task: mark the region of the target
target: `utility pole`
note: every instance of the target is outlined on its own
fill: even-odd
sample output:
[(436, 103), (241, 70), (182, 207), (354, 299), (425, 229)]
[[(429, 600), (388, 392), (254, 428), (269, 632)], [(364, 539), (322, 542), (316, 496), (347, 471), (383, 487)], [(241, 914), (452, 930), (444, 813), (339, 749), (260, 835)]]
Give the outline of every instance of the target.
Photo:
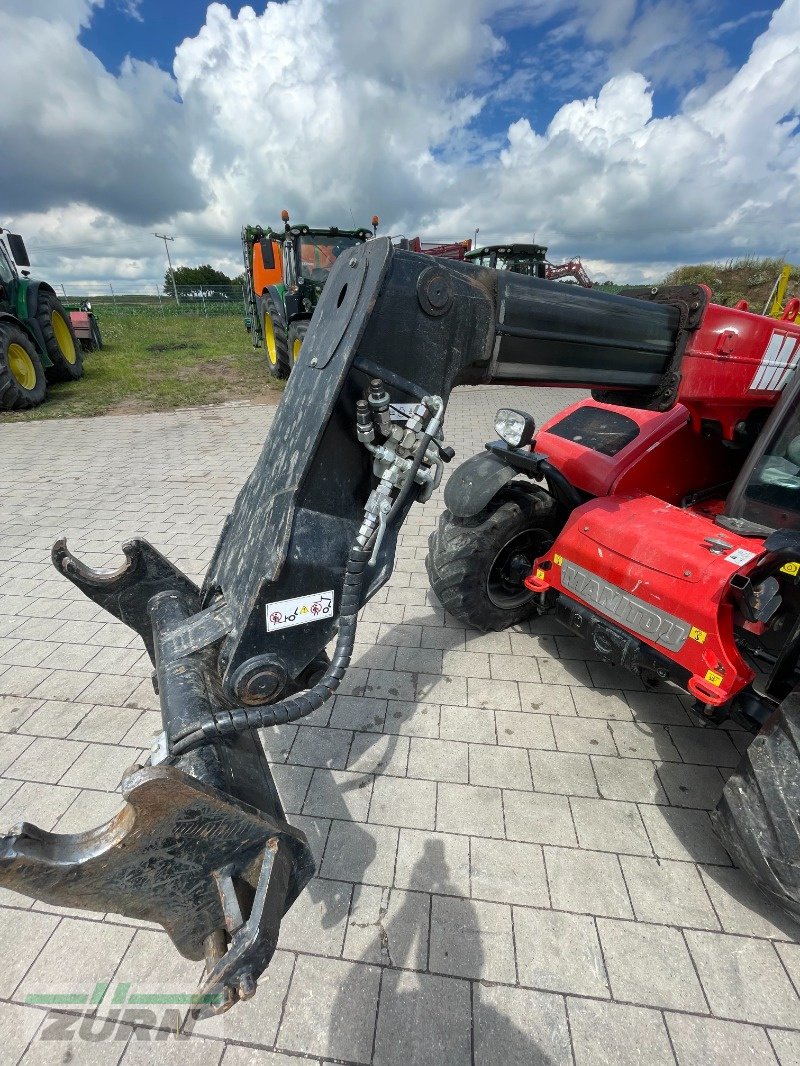
[(156, 233), (153, 234), (158, 238), (164, 240), (166, 253), (168, 261), (170, 275), (176, 304), (180, 303), (176, 284), (174, 270), (172, 266), (168, 243), (169, 241), (174, 242), (175, 238), (172, 236)]
[(476, 227), (475, 231), (474, 232), (474, 240), (473, 247), (476, 248), (478, 247), (478, 241), (479, 227)]

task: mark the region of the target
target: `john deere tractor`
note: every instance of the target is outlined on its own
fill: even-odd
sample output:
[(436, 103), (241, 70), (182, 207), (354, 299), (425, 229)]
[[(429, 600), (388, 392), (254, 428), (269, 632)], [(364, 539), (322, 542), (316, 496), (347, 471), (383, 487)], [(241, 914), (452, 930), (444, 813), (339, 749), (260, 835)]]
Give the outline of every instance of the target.
[(342, 230), (336, 227), (318, 228), (291, 224), (288, 211), (283, 209), (281, 216), (284, 226), (283, 231), (247, 226), (242, 229), (242, 245), (245, 270), (247, 309), (245, 323), (251, 334), (254, 347), (265, 346), (269, 373), (276, 378), (286, 378), (297, 360), (312, 315), (332, 267), (340, 254), (366, 241), (375, 235), (380, 220), (376, 214), (372, 219), (372, 229)]
[(30, 262), (21, 236), (0, 229), (0, 410), (19, 410), (38, 406), (45, 399), (48, 382), (75, 380), (83, 375), (82, 353), (68, 314), (49, 284), (29, 278)]

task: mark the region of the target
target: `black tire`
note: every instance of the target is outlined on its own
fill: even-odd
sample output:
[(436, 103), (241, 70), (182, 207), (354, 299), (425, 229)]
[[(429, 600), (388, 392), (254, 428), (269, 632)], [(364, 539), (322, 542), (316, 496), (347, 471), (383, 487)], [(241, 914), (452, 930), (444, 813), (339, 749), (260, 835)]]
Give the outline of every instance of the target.
[(481, 631), (501, 630), (519, 623), (535, 612), (535, 598), (522, 584), (522, 578), (529, 573), (534, 559), (545, 552), (552, 544), (563, 523), (554, 499), (541, 489), (515, 482), (497, 494), (486, 509), (471, 518), (458, 518), (446, 509), (442, 514), (437, 528), (430, 536), (426, 567), (432, 589), (445, 609), (465, 624)]
[(31, 340), (23, 330), (9, 322), (0, 322), (0, 410), (20, 410), (36, 407), (44, 401), (47, 390), (47, 381), (45, 371), (40, 358)]
[(40, 289), (35, 316), (41, 329), (45, 344), (45, 351), (53, 366), (47, 372), (49, 379), (53, 381), (78, 380), (83, 374), (83, 360), (82, 349), (74, 332), (68, 313), (54, 294), (45, 289)]
[(262, 327), (268, 372), (274, 379), (285, 379), (289, 373), (288, 340), (286, 331), (276, 302), (270, 293), (266, 293), (262, 298), (261, 303)]
[(711, 816), (716, 832), (735, 863), (749, 875), (760, 888), (794, 918), (800, 918), (800, 825), (797, 820), (800, 809), (800, 690), (796, 690), (787, 697), (748, 747), (739, 766), (726, 783), (719, 804)]
[(90, 349), (96, 351), (103, 349), (103, 342), (100, 329), (96, 319), (90, 315), (90, 326), (92, 335), (91, 340), (92, 348)]
[(288, 332), (288, 353), (290, 366), (294, 368), (299, 358), (299, 353), (308, 330), (308, 320), (300, 320), (291, 323)]

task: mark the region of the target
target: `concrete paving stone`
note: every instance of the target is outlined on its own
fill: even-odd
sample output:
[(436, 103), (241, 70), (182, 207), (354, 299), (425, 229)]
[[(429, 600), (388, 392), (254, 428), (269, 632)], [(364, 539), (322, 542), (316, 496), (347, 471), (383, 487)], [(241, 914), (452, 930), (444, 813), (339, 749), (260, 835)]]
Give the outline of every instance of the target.
[(482, 985), (476, 989), (474, 1008), (474, 1066), (493, 1066), (500, 1062), (513, 1066), (527, 1066), (532, 1063), (571, 1066), (573, 1058), (563, 997), (525, 989)]
[(313, 767), (297, 766), (289, 766), (272, 763), (271, 770), (284, 810), (290, 814), (300, 813), (303, 805), (313, 773)]
[(341, 771), (322, 769), (315, 769), (304, 805), (303, 813), (312, 817), (335, 818), (365, 822), (371, 795), (372, 780), (370, 776)]
[(397, 828), (375, 825), (363, 825), (353, 822), (332, 821), (320, 870), (321, 877), (353, 881), (366, 885), (393, 886), (399, 832)]
[(493, 679), (537, 684), (541, 682), (541, 676), (538, 664), (539, 660), (530, 655), (526, 656), (491, 654), (490, 659), (491, 675)]
[(534, 843), (573, 846), (578, 844), (568, 798), (557, 794), (505, 790), (502, 795), (507, 839)]
[(423, 625), (422, 630), (421, 647), (438, 649), (444, 652), (455, 651), (464, 651), (465, 645), (465, 630), (440, 626)]
[(609, 917), (632, 918), (633, 913), (617, 856), (599, 852), (587, 852), (554, 847), (545, 847), (544, 852), (552, 907), (556, 909)]
[(656, 855), (660, 857), (726, 865), (730, 865), (730, 860), (723, 846), (717, 838), (708, 815), (706, 811), (669, 807), (653, 807), (641, 804), (640, 812)]
[[(28, 970), (36, 961), (58, 924), (58, 917), (34, 911), (2, 906), (0, 910), (0, 941), (3, 945), (3, 965), (0, 971), (0, 996), (9, 1000)], [(21, 906), (27, 905), (27, 899), (9, 891), (7, 897), (20, 901)], [(6, 1004), (0, 1012), (2, 1018)]]
[(442, 671), (455, 677), (476, 678), (482, 678), (487, 679), (491, 677), (489, 658), (488, 653), (472, 652), (466, 652), (462, 650), (451, 650), (443, 652)]
[(353, 889), (352, 883), (319, 878), (313, 878), (284, 916), (280, 928), (279, 943), (282, 949), (324, 955), (330, 957), (341, 956)]
[(336, 696), (328, 724), (335, 728), (359, 731), (381, 732), (385, 723), (388, 701), (381, 699), (373, 699), (368, 697)]
[(443, 782), (438, 785), (438, 795), (436, 828), (441, 831), (500, 838), (505, 836), (501, 793), (499, 788)]
[(355, 643), (351, 661), (354, 667), (369, 669), (385, 670), (392, 671), (395, 667), (398, 648), (390, 645)]
[[(69, 643), (57, 645), (41, 663), (42, 669), (59, 669), (77, 671), (84, 669), (90, 661), (97, 656), (98, 651), (97, 647)], [(89, 669), (91, 673), (98, 673), (102, 671)]]
[(761, 1028), (745, 1024), (695, 1017), (687, 1014), (667, 1013), (665, 1019), (676, 1057), (679, 1066), (692, 1066), (696, 1063), (702, 1063), (706, 1066), (731, 1066), (735, 1063), (746, 1063), (755, 1066), (775, 1066), (776, 1059), (765, 1031)]
[(413, 698), (418, 702), (434, 703), (462, 706), (467, 705), (467, 680), (462, 677), (458, 677), (447, 674), (418, 674)]
[(77, 756), (60, 781), (63, 785), (79, 788), (91, 788), (109, 791), (116, 790), (129, 769), (137, 762), (137, 752), (132, 749), (123, 747), (118, 748), (107, 744), (88, 744), (83, 752)]
[(295, 955), (279, 948), (273, 956), (268, 967), (258, 980), (258, 991), (251, 1000), (238, 1004), (228, 1012), (206, 1019), (190, 1022), (191, 1032), (201, 1037), (217, 1038), (220, 1047), (224, 1047), (221, 1039), (271, 1046), (275, 1044), (278, 1030), (295, 963)]
[(717, 766), (737, 767), (741, 757), (739, 750), (726, 733), (715, 728), (681, 727), (676, 726), (669, 729), (670, 737), (684, 762)]
[(520, 984), (551, 991), (603, 998), (610, 996), (606, 972), (594, 919), (590, 916), (521, 907), (513, 907), (513, 917), (519, 978)]
[(590, 756), (601, 798), (612, 800), (627, 800), (643, 803), (668, 804), (668, 799), (657, 774), (655, 764), (649, 760), (623, 759), (618, 757), (598, 756)]
[(340, 770), (345, 769), (352, 741), (352, 734), (349, 730), (313, 727), (302, 725), (298, 729), (288, 759), (291, 764)]
[(481, 633), (467, 628), (465, 635), (465, 647), (467, 652), (504, 654), (508, 655), (512, 654), (511, 639), (509, 632), (497, 632)]
[(625, 1004), (607, 1003), (586, 999), (567, 998), (567, 1007), (576, 1066), (640, 1066), (644, 1061), (650, 1066), (674, 1066), (675, 1061), (662, 1015), (659, 1011)]
[(429, 649), (402, 647), (397, 649), (396, 669), (400, 671), (435, 673), (442, 670), (442, 651), (435, 649)]
[[(15, 999), (22, 1002), (30, 1002), (32, 997), (81, 994), (90, 997), (98, 983), (111, 983), (122, 958), (134, 935), (134, 929), (94, 921), (90, 922), (73, 918), (64, 918), (40, 951), (36, 960), (18, 984), (14, 994)], [(20, 930), (15, 927), (15, 937), (20, 936)], [(34, 912), (27, 912), (26, 918)]]
[(369, 813), (369, 822), (386, 825), (420, 829), (433, 829), (436, 816), (436, 782), (424, 780), (383, 777), (379, 776), (375, 779)]
[(17, 1063), (44, 1021), (45, 1016), (41, 1010), (16, 1004), (4, 1003), (0, 1012), (0, 1045), (4, 1059), (8, 1063)]
[(408, 762), (408, 776), (434, 780), (467, 783), (469, 778), (468, 745), (450, 741), (412, 737), (410, 743), (410, 750)]
[(587, 796), (594, 797), (598, 795), (597, 785), (589, 756), (582, 754), (529, 750), (529, 756), (534, 790), (573, 796)]
[[(0, 784), (9, 787), (12, 795), (5, 797), (5, 801), (0, 809), (0, 828), (5, 832), (18, 823), (28, 821), (46, 831), (52, 831), (57, 821), (66, 811), (78, 794), (78, 789), (40, 783), (25, 782), (20, 785), (9, 781)], [(0, 800), (5, 794), (5, 787), (0, 793)]]
[(0, 699), (0, 732), (13, 733), (20, 729), (32, 716), (41, 705), (41, 701), (20, 697), (2, 695)]
[(380, 970), (372, 966), (330, 959), (299, 956), (296, 963), (277, 1040), (277, 1048), (334, 1058), (346, 1058), (349, 1062), (367, 1063), (371, 1060), (377, 1010)]
[(440, 707), (436, 704), (416, 703), (405, 703), (393, 700), (390, 707), (387, 703), (387, 711), (383, 726), (384, 732), (393, 734), (435, 738), (439, 736)]
[[(80, 694), (81, 702), (89, 702), (97, 705), (102, 704), (123, 707), (142, 682), (139, 678), (121, 675), (107, 674), (96, 678)], [(150, 681), (146, 680), (144, 684), (151, 685)]]
[(614, 998), (642, 1005), (706, 1013), (708, 1008), (690, 956), (680, 932), (672, 928), (599, 918), (597, 924), (611, 988)]
[(622, 692), (614, 689), (594, 689), (575, 686), (572, 691), (573, 699), (578, 716), (582, 717), (622, 721), (631, 721), (634, 716)]
[(2, 640), (2, 654), (0, 654), (0, 663), (9, 666), (39, 667), (42, 662), (50, 653), (55, 646), (52, 642), (44, 642), (16, 639)]
[(722, 933), (687, 931), (685, 936), (712, 1011), (717, 1016), (755, 1023), (796, 1028), (800, 1027), (800, 1001), (771, 943)]
[(473, 744), (469, 746), (469, 771), (471, 784), (510, 789), (528, 790), (532, 788), (529, 762), (525, 749), (489, 745)]
[[(262, 729), (259, 734), (262, 745), (269, 759), (271, 764), (282, 764), (287, 761), (299, 727), (292, 723), (286, 725)], [(143, 716), (149, 717), (150, 728), (147, 733), (160, 732), (161, 717), (153, 712), (143, 712)], [(140, 736), (143, 743), (148, 740), (143, 729)], [(131, 734), (135, 736), (138, 730), (134, 729)]]
[(576, 660), (569, 660), (561, 661), (556, 659), (540, 658), (538, 664), (541, 680), (544, 685), (591, 686), (591, 680), (586, 663)]
[(409, 756), (409, 738), (391, 734), (365, 732), (354, 734), (347, 765), (347, 769), (363, 773), (373, 773), (404, 777), (406, 775)]
[(48, 1012), (47, 1019), (35, 1036), (33, 1041), (19, 1062), (25, 1066), (51, 1066), (59, 1053), (63, 1054), (62, 1062), (77, 1061), (83, 1066), (117, 1066), (135, 1030), (119, 1021), (110, 1021), (95, 1018), (91, 1015), (79, 1019), (64, 1012)]
[(10, 801), (13, 796), (24, 786), (21, 782), (0, 778), (0, 812), (5, 804)]
[(152, 682), (148, 679), (140, 682), (134, 690), (130, 697), (125, 701), (124, 705), (144, 710), (153, 710), (158, 711), (160, 708), (159, 698), (153, 689)]
[(46, 700), (39, 703), (39, 708), (26, 720), (24, 732), (35, 735), (62, 738), (67, 738), (93, 709), (85, 704), (79, 704), (54, 700)]
[[(130, 996), (159, 996), (163, 1005), (179, 1008), (186, 1003), (187, 997), (195, 994), (204, 972), (203, 964), (186, 959), (178, 953), (168, 935), (163, 930), (137, 929), (115, 973), (112, 986), (98, 1009), (98, 1014), (107, 1016), (120, 1009), (113, 1001), (125, 992)], [(165, 1019), (162, 1011), (154, 1012), (153, 1028), (174, 1028), (171, 1011)]]
[(768, 1035), (781, 1066), (800, 1066), (800, 1033), (785, 1030), (769, 1029)]
[(54, 829), (60, 833), (68, 833), (81, 832), (95, 828), (109, 821), (117, 815), (124, 805), (123, 797), (117, 792), (106, 793), (93, 790), (80, 791), (68, 808), (59, 818)]
[(508, 983), (516, 983), (516, 972), (510, 907), (501, 904), (434, 895), (432, 900), (430, 944), (430, 968), (432, 972), (475, 979)]
[(621, 757), (656, 760), (661, 763), (674, 761), (679, 762), (680, 756), (671, 739), (670, 734), (664, 726), (636, 721), (632, 722), (611, 722), (609, 726)]
[[(401, 624), (393, 625), (384, 623), (377, 626), (378, 632), (371, 638), (387, 645), (398, 647), (420, 647), (422, 635), (422, 626)], [(362, 631), (363, 626), (359, 625), (358, 632), (361, 639), (368, 639)]]
[(469, 851), (470, 843), (468, 837), (445, 833), (432, 833), (421, 831), (400, 829), (395, 874), (395, 885), (400, 888), (450, 895), (470, 896), (470, 868)]
[(623, 855), (620, 860), (636, 917), (640, 921), (716, 930), (721, 927), (702, 880), (695, 865), (691, 863)]
[(20, 666), (12, 666), (0, 672), (0, 694), (19, 696), (28, 696), (43, 682), (48, 678), (49, 672), (45, 669)]
[(731, 867), (707, 866), (700, 871), (707, 890), (725, 932), (782, 940), (786, 939), (797, 940), (800, 936), (800, 925), (756, 887), (752, 880), (741, 870)]
[[(126, 1046), (121, 1062), (123, 1066), (153, 1066), (157, 1063), (161, 1066), (218, 1066), (226, 1050), (225, 1044), (217, 1040), (205, 1040), (196, 1035), (187, 1039), (171, 1038), (165, 1041), (160, 1032), (151, 1033), (149, 1029), (137, 1028)], [(254, 1049), (240, 1048), (230, 1045), (236, 1059), (235, 1051), (243, 1050), (257, 1056), (264, 1053)], [(257, 1060), (254, 1056), (253, 1060), (254, 1066)]]
[(552, 722), (557, 746), (560, 751), (617, 756), (617, 751), (610, 728), (611, 723), (604, 720), (557, 717)]
[(724, 784), (724, 780), (718, 768), (685, 764), (665, 763), (657, 767), (657, 771), (671, 804), (675, 806), (711, 810), (717, 806)]
[(521, 710), (517, 683), (512, 681), (500, 681), (477, 678), (467, 678), (467, 702), (469, 706), (489, 709), (513, 711)]
[[(556, 649), (556, 657), (562, 659), (572, 659), (601, 661), (599, 655), (588, 641), (577, 636), (557, 634), (553, 639)], [(541, 637), (541, 641), (549, 638)]]
[(640, 855), (652, 855), (652, 849), (637, 807), (634, 803), (582, 797), (572, 797), (570, 803), (580, 846), (594, 850)]
[(502, 745), (549, 750), (555, 750), (555, 740), (550, 720), (547, 715), (510, 711), (495, 711), (498, 744)]
[(383, 979), (375, 1040), (374, 1064), (381, 1066), (459, 1066), (471, 1060), (471, 1013), (470, 990), (468, 982), (436, 975), (386, 971)]
[(800, 946), (796, 943), (776, 943), (775, 947), (794, 985), (796, 990), (800, 990)]
[(549, 894), (541, 847), (535, 844), (472, 837), (470, 842), (471, 898), (504, 903), (545, 907), (549, 906)]
[(6, 773), (8, 769), (21, 755), (25, 750), (35, 742), (31, 736), (13, 733), (0, 733), (0, 773)]
[[(47, 672), (47, 676), (37, 685), (32, 694), (36, 698), (44, 700), (77, 700), (95, 679), (95, 675), (89, 673), (63, 670), (53, 670)], [(89, 704), (103, 702), (96, 699), (89, 699), (80, 701)]]
[(645, 687), (635, 676), (605, 662), (596, 662), (590, 661), (586, 663), (590, 677), (590, 683), (596, 688), (618, 688), (622, 679), (620, 675), (624, 675), (625, 690), (644, 691)]
[(301, 1056), (268, 1051), (262, 1048), (255, 1048), (242, 1045), (229, 1044), (224, 1046), (224, 1053), (223, 1060), (224, 1066), (316, 1066), (319, 1060)]
[[(24, 750), (4, 772), (13, 779), (58, 783), (78, 757), (86, 750), (87, 744), (65, 740), (45, 738), (36, 738), (32, 743), (23, 745)], [(21, 739), (30, 740), (26, 737)]]
[(402, 673), (398, 671), (390, 671), (370, 669), (367, 682), (364, 691), (364, 695), (379, 699), (388, 698), (409, 701), (415, 698), (415, 675), (411, 673)]
[(685, 726), (691, 724), (692, 718), (677, 696), (672, 694), (647, 691), (632, 691), (626, 689), (624, 695), (633, 713), (635, 720), (644, 723)]
[(491, 744), (496, 743), (495, 713), (489, 711), (473, 708), (449, 706), (442, 706), (440, 716), (440, 735), (443, 740), (468, 741)]
[(343, 952), (345, 957), (354, 960), (389, 967), (426, 971), (427, 967), (430, 903), (430, 896), (426, 893), (365, 885), (356, 887), (352, 902)]
[[(69, 735), (69, 739), (119, 744), (130, 731), (141, 714), (137, 709), (101, 706), (91, 708), (73, 729)], [(147, 737), (143, 742), (147, 742), (151, 739)]]
[(571, 689), (566, 685), (547, 685), (541, 684), (519, 683), (521, 708), (523, 712), (533, 712), (544, 715), (564, 715), (574, 717), (576, 712)]

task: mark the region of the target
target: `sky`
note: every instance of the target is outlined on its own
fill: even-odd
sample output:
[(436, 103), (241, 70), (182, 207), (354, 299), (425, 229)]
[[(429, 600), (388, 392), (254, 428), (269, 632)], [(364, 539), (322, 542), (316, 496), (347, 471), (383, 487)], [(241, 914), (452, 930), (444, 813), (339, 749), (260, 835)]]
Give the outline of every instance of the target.
[(377, 212), (383, 234), (457, 240), (479, 233), (479, 243), (534, 239), (549, 246), (552, 262), (578, 255), (596, 280), (656, 282), (675, 265), (772, 254), (800, 262), (800, 0), (438, 0), (283, 0), (251, 4), (166, 0), (0, 0), (0, 49), (5, 101), (0, 116), (0, 225), (24, 233), (36, 273), (73, 292), (136, 291), (163, 278), (166, 256), (154, 232), (174, 234), (174, 264), (210, 263), (232, 275), (241, 272), (240, 229), (245, 222), (278, 225), (281, 208), (310, 225), (363, 226)]

